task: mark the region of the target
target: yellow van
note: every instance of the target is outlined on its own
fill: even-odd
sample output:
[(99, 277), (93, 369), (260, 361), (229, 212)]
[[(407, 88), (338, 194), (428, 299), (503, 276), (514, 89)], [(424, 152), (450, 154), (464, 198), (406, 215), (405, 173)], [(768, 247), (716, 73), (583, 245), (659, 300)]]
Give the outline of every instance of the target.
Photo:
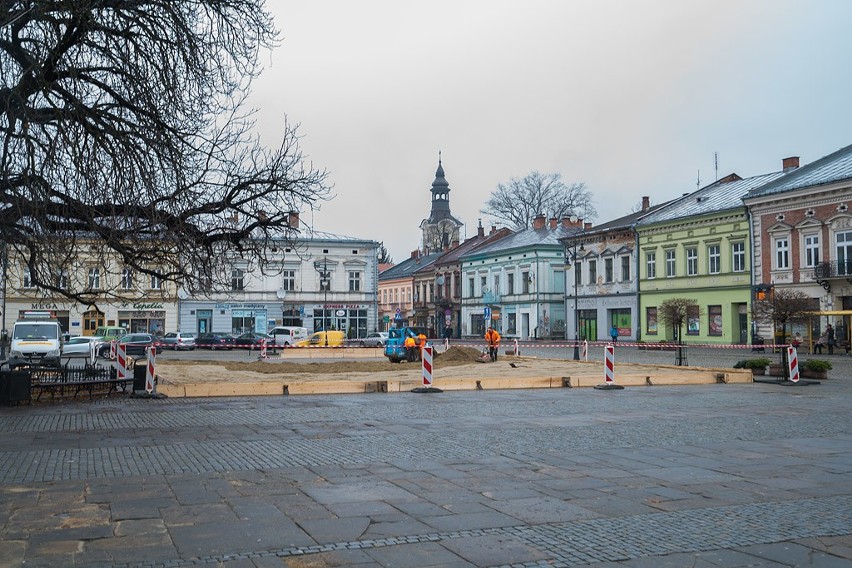
[(343, 331), (321, 331), (313, 334), (308, 338), (294, 344), (298, 347), (307, 347), (344, 346), (345, 334)]

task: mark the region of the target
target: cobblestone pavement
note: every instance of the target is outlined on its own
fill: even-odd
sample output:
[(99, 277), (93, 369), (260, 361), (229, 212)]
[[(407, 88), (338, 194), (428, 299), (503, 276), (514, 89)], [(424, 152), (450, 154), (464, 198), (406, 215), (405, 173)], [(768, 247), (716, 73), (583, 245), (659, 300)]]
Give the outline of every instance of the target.
[(636, 388), (607, 392), (585, 389), (559, 389), (213, 399), (114, 399), (0, 408), (0, 566), (155, 566), (296, 567), (554, 566), (631, 567), (852, 566), (852, 385), (849, 358), (837, 357), (832, 379), (810, 387), (766, 384)]

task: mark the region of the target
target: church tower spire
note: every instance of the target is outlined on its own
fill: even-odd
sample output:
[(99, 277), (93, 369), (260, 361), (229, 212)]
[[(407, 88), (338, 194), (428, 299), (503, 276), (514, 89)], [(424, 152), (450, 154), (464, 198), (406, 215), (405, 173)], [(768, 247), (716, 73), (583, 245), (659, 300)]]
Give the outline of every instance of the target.
[(429, 218), (421, 221), (421, 228), (423, 235), (423, 245), (425, 252), (435, 252), (446, 249), (454, 242), (459, 241), (459, 231), (462, 224), (459, 220), (452, 216), (450, 209), (449, 196), (450, 188), (442, 164), (441, 152), (439, 150), (439, 162), (431, 188), (431, 209)]

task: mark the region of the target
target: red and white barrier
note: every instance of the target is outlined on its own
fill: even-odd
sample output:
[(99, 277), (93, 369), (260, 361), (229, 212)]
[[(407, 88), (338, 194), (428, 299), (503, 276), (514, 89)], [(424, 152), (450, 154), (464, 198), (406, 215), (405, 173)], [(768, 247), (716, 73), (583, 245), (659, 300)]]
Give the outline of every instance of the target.
[(124, 380), (128, 379), (128, 363), (126, 351), (126, 344), (122, 343), (118, 343), (116, 346), (116, 354), (117, 378), (120, 380)]
[(148, 394), (154, 393), (155, 385), (156, 346), (151, 346), (148, 351), (148, 355), (146, 369), (146, 378), (145, 389)]
[(514, 355), (516, 357), (520, 355), (519, 344), (517, 339), (516, 337), (513, 341)]
[(588, 361), (588, 341), (584, 339), (582, 347), (582, 360), (584, 361)]
[(260, 353), (259, 355), (260, 359), (266, 359), (267, 357), (267, 343), (266, 339), (262, 339), (261, 341), (260, 348)]
[(117, 343), (115, 339), (110, 342), (110, 360), (114, 361), (115, 360), (117, 355), (116, 346)]
[(446, 352), (449, 348), (449, 338), (445, 338), (445, 350)]
[(608, 385), (614, 383), (614, 346), (610, 344), (605, 347), (605, 383)]
[(422, 381), (423, 387), (432, 387), (432, 374), (433, 368), (432, 364), (433, 358), (433, 347), (429, 345), (422, 347)]
[(787, 349), (788, 360), (789, 376), (790, 381), (796, 383), (799, 381), (800, 377), (797, 353), (796, 347), (790, 346)]

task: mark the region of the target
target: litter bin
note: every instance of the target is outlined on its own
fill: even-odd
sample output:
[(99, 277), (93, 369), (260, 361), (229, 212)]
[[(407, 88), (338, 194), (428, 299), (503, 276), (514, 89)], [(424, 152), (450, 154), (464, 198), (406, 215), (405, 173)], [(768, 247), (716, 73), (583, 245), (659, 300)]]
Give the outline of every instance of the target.
[(0, 372), (0, 403), (11, 405), (22, 401), (31, 402), (31, 376), (29, 370), (6, 370)]
[(133, 391), (136, 392), (145, 390), (147, 360), (136, 360), (134, 364), (133, 373)]

